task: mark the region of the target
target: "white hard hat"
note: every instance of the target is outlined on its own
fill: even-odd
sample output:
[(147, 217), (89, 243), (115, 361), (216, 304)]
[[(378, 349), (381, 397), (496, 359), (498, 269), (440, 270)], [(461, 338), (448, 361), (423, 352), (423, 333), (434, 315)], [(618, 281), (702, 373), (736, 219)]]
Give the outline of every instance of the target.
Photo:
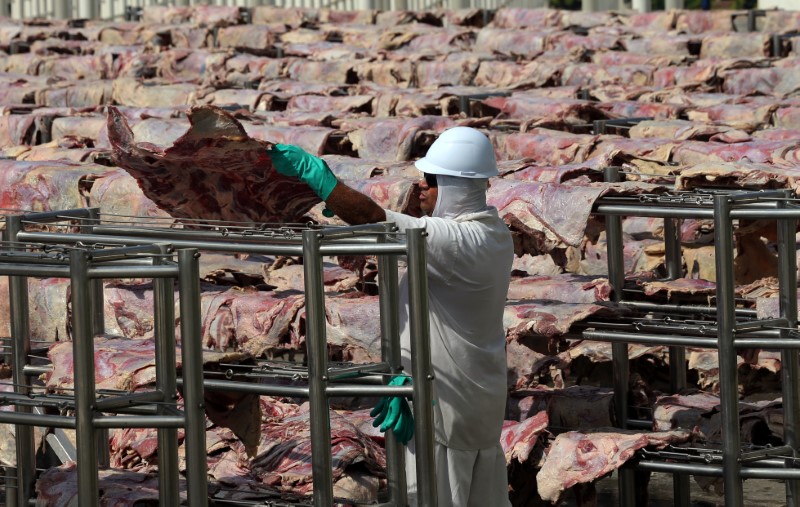
[(415, 162), (415, 166), (420, 170), (427, 173), (469, 178), (488, 178), (499, 174), (497, 169), (494, 148), (490, 140), (482, 133), (475, 129), (467, 127), (455, 127), (444, 131), (431, 146), (425, 157)]

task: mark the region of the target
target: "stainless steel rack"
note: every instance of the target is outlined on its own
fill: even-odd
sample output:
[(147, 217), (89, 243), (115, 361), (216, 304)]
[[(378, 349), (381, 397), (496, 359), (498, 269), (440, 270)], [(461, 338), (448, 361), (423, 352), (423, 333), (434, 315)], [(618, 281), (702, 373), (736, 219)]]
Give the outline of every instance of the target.
[[(89, 287), (85, 299), (73, 298), (73, 313), (91, 321), (75, 329), (87, 337), (103, 331), (102, 289), (98, 273), (117, 278), (126, 273), (133, 277), (155, 276), (158, 269), (173, 269), (170, 257), (177, 248), (180, 264), (186, 252), (213, 251), (221, 252), (297, 256), (303, 258), (305, 290), (307, 365), (262, 360), (250, 369), (229, 368), (226, 372), (205, 378), (201, 360), (184, 364), (182, 375), (166, 386), (157, 386), (156, 392), (173, 393), (177, 387), (197, 382), (202, 395), (202, 389), (309, 398), (310, 406), (314, 505), (327, 507), (334, 503), (332, 479), (329, 398), (343, 396), (406, 396), (414, 401), (417, 478), (420, 505), (436, 505), (436, 488), (433, 458), (432, 368), (430, 364), (424, 231), (418, 228), (399, 234), (391, 223), (351, 227), (320, 227), (309, 224), (285, 225), (192, 220), (181, 221), (102, 214), (94, 208), (50, 213), (32, 213), (6, 216), (6, 237), (10, 244), (35, 244), (39, 251), (65, 249), (93, 252), (149, 252), (156, 248), (158, 261), (151, 268), (136, 264), (136, 269), (123, 272), (103, 266), (84, 269), (77, 264), (71, 283)], [(330, 363), (327, 355), (322, 258), (334, 255), (378, 255), (379, 273), (382, 362), (372, 364)], [(398, 258), (407, 256), (413, 385), (393, 387), (385, 385), (388, 377), (401, 372), (398, 312)], [(30, 386), (29, 377), (42, 372), (42, 368), (28, 364), (29, 335), (24, 328), (26, 297), (24, 276), (12, 278), (11, 299), (19, 327), (12, 332), (15, 382)], [(389, 431), (386, 436), (388, 487), (388, 505), (406, 505), (404, 450)], [(34, 464), (24, 456), (34, 456), (31, 431), (17, 433), (19, 484), (27, 486), (16, 491), (10, 487), (7, 494), (16, 495), (16, 505), (27, 505), (35, 475)], [(185, 299), (197, 305), (185, 310), (197, 327), (181, 324), (182, 343), (199, 342), (199, 280), (196, 257), (193, 253), (194, 275), (181, 275), (182, 287), (189, 291)], [(165, 336), (174, 335), (171, 286), (156, 285), (156, 335)], [(87, 397), (95, 400), (94, 377), (89, 378), (76, 377), (76, 411), (81, 419), (96, 418), (97, 401), (85, 404)], [(164, 474), (177, 474), (177, 438), (162, 441), (159, 432), (159, 455), (167, 456)], [(96, 505), (96, 485), (79, 473), (81, 505)], [(205, 453), (201, 458), (187, 460), (190, 485), (201, 471), (205, 480)], [(185, 423), (202, 439), (206, 438), (202, 407), (199, 417)], [(174, 359), (167, 355), (169, 347), (159, 345), (158, 368), (174, 367)], [(55, 422), (58, 416), (38, 415), (34, 424), (46, 427), (72, 427)], [(84, 450), (78, 453), (79, 470), (94, 467), (103, 461), (91, 461)], [(190, 506), (207, 504), (205, 483), (199, 501), (200, 485), (189, 499)], [(125, 428), (134, 423), (130, 416), (116, 415), (108, 418), (107, 428), (116, 421)], [(175, 488), (161, 497), (177, 499), (177, 481), (161, 480), (162, 486)], [(269, 378), (292, 378), (303, 385), (268, 383)], [(152, 395), (133, 393), (125, 399), (150, 403)], [(94, 361), (90, 349), (75, 352), (84, 363)], [(94, 429), (80, 428), (80, 448)], [(26, 276), (52, 276), (49, 271), (23, 271)], [(28, 225), (50, 223), (50, 231), (42, 232)], [(10, 264), (0, 255), (0, 275)], [(260, 383), (245, 381), (252, 375), (259, 376)], [(184, 293), (180, 293), (181, 310), (184, 314)], [(186, 397), (186, 407), (194, 406)], [(202, 443), (194, 448), (204, 450)]]
[[(207, 490), (204, 418), (202, 386), (202, 354), (199, 337), (200, 330), (197, 249), (168, 252), (164, 244), (102, 248), (80, 244), (54, 248), (20, 241), (18, 237), (24, 219), (40, 225), (66, 219), (88, 218), (92, 213), (80, 212), (58, 216), (47, 213), (5, 216), (5, 239), (0, 257), (0, 275), (9, 276), (12, 337), (12, 367), (15, 392), (4, 394), (3, 402), (15, 405), (15, 412), (0, 412), (0, 422), (14, 424), (16, 432), (16, 469), (8, 473), (16, 478), (6, 490), (7, 505), (28, 506), (36, 476), (33, 426), (74, 429), (76, 433), (77, 489), (81, 505), (98, 505), (98, 468), (108, 464), (107, 430), (119, 427), (157, 427), (159, 444), (165, 451), (163, 464), (159, 468), (160, 496), (170, 502), (178, 502), (177, 428), (185, 428), (187, 463), (188, 497), (192, 505), (206, 505)], [(156, 385), (153, 391), (130, 395), (128, 402), (159, 402), (159, 409), (149, 415), (103, 415), (117, 412), (108, 399), (99, 400), (95, 387), (94, 336), (102, 331), (102, 280), (108, 278), (135, 278), (154, 278), (157, 303), (154, 316), (158, 330), (156, 356)], [(44, 394), (35, 395), (25, 369), (31, 350), (27, 277), (69, 278), (73, 309), (71, 317), (75, 379), (74, 396), (69, 400)], [(177, 395), (175, 369), (174, 288), (175, 279), (179, 286), (185, 407), (181, 411), (174, 406)], [(46, 407), (51, 403), (70, 407), (73, 415), (56, 415), (32, 409)]]
[[(698, 453), (676, 447), (667, 453), (645, 453), (635, 465), (620, 470), (620, 506), (635, 506), (633, 469), (672, 473), (674, 477), (674, 498), (676, 505), (689, 505), (689, 474), (723, 477), (725, 505), (739, 507), (744, 505), (742, 480), (746, 478), (770, 478), (786, 480), (786, 504), (800, 506), (800, 467), (798, 463), (798, 425), (800, 421), (800, 374), (798, 360), (800, 341), (797, 326), (797, 284), (795, 232), (800, 209), (789, 190), (761, 191), (713, 189), (629, 198), (602, 198), (596, 204), (594, 212), (605, 217), (608, 248), (608, 269), (613, 301), (649, 317), (638, 322), (616, 323), (593, 322), (595, 328), (582, 331), (584, 339), (612, 342), (616, 422), (622, 428), (642, 426), (629, 417), (627, 399), (629, 376), (628, 343), (645, 343), (669, 346), (670, 380), (672, 392), (686, 388), (687, 376), (685, 346), (695, 346), (717, 349), (720, 377), (720, 406), (722, 417), (722, 439), (717, 450), (706, 450), (704, 459), (696, 459)], [(714, 223), (716, 272), (716, 306), (659, 304), (632, 300), (626, 297), (623, 258), (622, 216), (662, 217), (665, 225), (666, 266), (669, 280), (682, 277), (681, 245), (678, 234), (681, 220), (687, 218), (712, 219)], [(778, 449), (744, 450), (739, 434), (737, 348), (780, 349), (781, 354), (784, 413), (784, 446)], [(778, 244), (780, 316), (774, 319), (756, 319), (752, 309), (738, 308), (734, 292), (734, 233), (739, 219), (775, 220), (778, 228)], [(620, 182), (619, 168), (608, 168), (605, 172), (606, 182)], [(701, 315), (700, 319), (686, 321), (686, 314)]]

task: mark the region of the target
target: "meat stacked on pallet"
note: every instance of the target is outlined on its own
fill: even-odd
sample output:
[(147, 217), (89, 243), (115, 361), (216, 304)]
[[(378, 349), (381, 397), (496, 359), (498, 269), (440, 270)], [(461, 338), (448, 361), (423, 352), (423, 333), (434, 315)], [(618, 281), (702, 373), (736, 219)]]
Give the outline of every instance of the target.
[[(633, 473), (676, 472), (676, 504), (686, 505), (700, 490), (685, 479), (691, 473), (704, 489), (724, 487), (726, 505), (743, 505), (742, 477), (782, 477), (789, 497), (800, 498), (800, 471), (795, 466), (798, 385), (795, 352), (796, 246), (788, 236), (800, 165), (800, 36), (800, 13), (781, 11), (671, 11), (642, 14), (529, 9), (405, 11), (151, 6), (135, 21), (4, 21), (0, 47), (0, 179), (0, 206), (11, 214), (99, 207), (104, 227), (133, 224), (191, 230), (203, 228), (184, 219), (225, 220), (232, 231), (258, 231), (258, 223), (281, 219), (339, 226), (315, 199), (264, 175), (272, 169), (254, 152), (273, 143), (294, 144), (325, 159), (338, 177), (388, 209), (419, 215), (414, 162), (446, 128), (463, 125), (481, 129), (494, 143), (501, 175), (491, 181), (488, 199), (513, 231), (516, 255), (506, 310), (509, 403), (504, 438), (514, 505), (536, 505), (574, 496), (579, 504), (595, 502), (595, 481), (616, 472), (622, 505), (646, 505), (646, 488), (633, 488)], [(206, 252), (201, 258), (202, 340), (207, 353), (234, 354), (206, 361), (208, 379), (254, 373), (240, 363), (304, 362), (307, 328), (302, 257), (264, 254), (232, 255)], [(299, 502), (312, 491), (308, 409), (298, 398), (261, 398), (257, 440), (208, 413), (208, 463), (214, 497), (233, 501), (281, 497)], [(325, 315), (330, 361), (371, 364), (381, 359), (377, 259), (342, 255), (324, 259)], [(154, 284), (108, 279), (103, 288), (105, 333), (125, 338), (101, 342), (114, 376), (96, 377), (98, 387), (131, 392), (152, 387), (152, 365), (137, 355), (152, 349)], [(335, 495), (363, 502), (374, 501), (386, 485), (384, 443), (363, 412), (372, 400), (359, 397), (338, 404), (332, 418)], [(36, 350), (53, 365), (36, 388), (63, 394), (71, 389), (71, 294), (68, 281), (29, 277), (30, 334)], [(159, 455), (154, 432), (130, 428), (109, 434), (111, 472), (99, 477), (109, 501), (117, 494), (112, 484), (140, 483), (150, 493)], [(223, 134), (247, 142), (187, 144), (190, 121), (210, 112), (239, 126)], [(36, 482), (36, 494), (50, 505), (66, 504), (75, 492), (59, 488), (75, 469), (51, 462)], [(198, 173), (152, 177), (161, 157), (181, 155)], [(9, 475), (16, 465), (13, 425), (3, 425), (1, 463)], [(11, 308), (0, 308), (0, 334), (12, 337)], [(714, 207), (723, 198), (734, 211)]]

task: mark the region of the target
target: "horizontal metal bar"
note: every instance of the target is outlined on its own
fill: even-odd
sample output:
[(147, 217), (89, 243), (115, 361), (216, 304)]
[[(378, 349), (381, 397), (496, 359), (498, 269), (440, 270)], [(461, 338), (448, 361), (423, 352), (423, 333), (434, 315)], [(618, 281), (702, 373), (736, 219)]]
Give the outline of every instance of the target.
[[(270, 243), (264, 238), (262, 243), (250, 243), (233, 241), (228, 238), (220, 241), (197, 241), (193, 240), (169, 239), (169, 244), (174, 248), (195, 248), (208, 251), (234, 252), (271, 255), (302, 256), (302, 245), (282, 245)], [(21, 241), (56, 244), (73, 243), (99, 243), (133, 245), (140, 245), (151, 244), (155, 242), (155, 238), (129, 236), (117, 236), (90, 234), (29, 232), (20, 232), (17, 238)], [(321, 245), (320, 249), (321, 255), (327, 256), (338, 255), (403, 255), (408, 251), (404, 243), (374, 243), (339, 245), (333, 243)], [(163, 243), (166, 238), (159, 238), (158, 242)]]
[(165, 243), (154, 243), (150, 245), (137, 245), (113, 248), (93, 250), (89, 254), (92, 261), (107, 261), (121, 259), (125, 259), (131, 256), (143, 254), (161, 254), (161, 247), (169, 244)]
[(75, 417), (67, 416), (37, 414), (0, 411), (0, 423), (15, 424), (56, 428), (76, 429)]
[(116, 266), (93, 266), (88, 268), (87, 273), (88, 277), (92, 279), (131, 278), (177, 278), (179, 273), (178, 267), (174, 265), (132, 265), (128, 266), (118, 265)]
[[(724, 468), (720, 465), (712, 465), (696, 463), (684, 463), (649, 461), (639, 461), (633, 466), (640, 470), (655, 472), (710, 476), (722, 477)], [(751, 467), (742, 467), (740, 475), (743, 479), (747, 478), (789, 480), (795, 480), (800, 479), (800, 469), (761, 468)]]
[(22, 215), (21, 219), (28, 222), (49, 223), (60, 221), (66, 219), (83, 219), (90, 218), (93, 211), (95, 212), (99, 211), (99, 208), (81, 208), (79, 209), (75, 209), (59, 211), (36, 212), (26, 213)]
[[(286, 386), (240, 382), (221, 380), (211, 380), (205, 379), (204, 384), (205, 389), (239, 392), (263, 395), (280, 396), (292, 396), (308, 398), (309, 394), (308, 386)], [(327, 396), (332, 397), (367, 396), (402, 396), (409, 397), (413, 395), (413, 386), (360, 385), (356, 386), (329, 385), (326, 389)], [(183, 379), (178, 377), (178, 384), (182, 385)]]
[[(691, 346), (711, 349), (716, 348), (718, 343), (716, 337), (707, 337), (641, 333), (634, 333), (609, 331), (587, 330), (582, 332), (582, 336), (586, 339), (597, 341), (633, 343), (670, 346)], [(734, 348), (756, 348), (769, 349), (800, 348), (800, 339), (782, 339), (765, 336), (766, 337), (738, 338), (733, 339)]]
[(164, 393), (160, 391), (152, 391), (133, 393), (126, 395), (116, 396), (97, 400), (95, 404), (97, 412), (107, 412), (137, 404), (165, 401)]
[(4, 263), (0, 262), (0, 276), (18, 276), (41, 277), (68, 278), (70, 275), (68, 266), (45, 265), (27, 264), (18, 264)]
[(734, 331), (738, 333), (745, 333), (751, 331), (759, 330), (768, 327), (788, 327), (789, 323), (787, 319), (783, 318), (776, 318), (774, 319), (764, 319), (745, 322), (738, 322), (735, 326)]
[(631, 419), (629, 418), (627, 422), (627, 428), (634, 428), (652, 430), (653, 426), (652, 420), (645, 420)]
[(769, 447), (754, 451), (742, 452), (740, 455), (740, 461), (744, 463), (763, 459), (769, 457), (779, 456), (784, 454), (793, 455), (794, 450), (791, 446), (783, 445), (784, 446)]
[(23, 371), (25, 375), (32, 376), (37, 376), (49, 373), (53, 371), (52, 365), (36, 366), (29, 365), (25, 365)]
[[(669, 313), (671, 312), (678, 313), (693, 313), (716, 314), (717, 310), (716, 306), (707, 306), (676, 304), (665, 304), (642, 301), (636, 301), (622, 300), (619, 304), (630, 306), (643, 311), (653, 311)], [(736, 315), (744, 317), (753, 317), (757, 315), (756, 310), (748, 309), (736, 309)]]
[(181, 428), (185, 427), (186, 418), (182, 416), (164, 415), (155, 415), (151, 416), (145, 415), (141, 416), (137, 415), (116, 415), (114, 416), (95, 416), (93, 420), (93, 425), (98, 428)]
[[(675, 218), (701, 218), (714, 219), (714, 209), (707, 208), (655, 205), (644, 205), (639, 203), (635, 205), (615, 204), (599, 204), (594, 207), (593, 213), (607, 215), (635, 216), (648, 217)], [(754, 208), (747, 208), (738, 208), (731, 210), (730, 215), (732, 219), (800, 219), (800, 209)]]

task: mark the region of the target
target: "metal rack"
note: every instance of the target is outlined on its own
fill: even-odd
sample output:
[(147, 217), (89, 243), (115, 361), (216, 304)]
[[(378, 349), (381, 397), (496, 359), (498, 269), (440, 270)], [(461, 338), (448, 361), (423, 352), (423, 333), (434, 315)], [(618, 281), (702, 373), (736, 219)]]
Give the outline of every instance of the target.
[[(27, 506), (32, 495), (36, 471), (33, 426), (74, 429), (76, 433), (77, 487), (81, 505), (98, 506), (98, 468), (108, 464), (107, 429), (123, 427), (158, 427), (158, 442), (167, 452), (159, 469), (159, 495), (171, 502), (179, 502), (178, 480), (177, 428), (185, 428), (189, 502), (193, 505), (206, 505), (207, 491), (204, 418), (202, 387), (202, 352), (200, 346), (199, 277), (197, 249), (177, 250), (177, 263), (163, 244), (112, 248), (81, 245), (54, 248), (26, 243), (18, 238), (24, 220), (31, 223), (44, 224), (67, 219), (89, 219), (93, 213), (89, 209), (63, 214), (44, 213), (6, 216), (5, 242), (0, 257), (0, 275), (9, 276), (12, 336), (12, 363), (15, 392), (3, 395), (5, 403), (15, 405), (16, 412), (0, 412), (0, 422), (16, 425), (16, 487), (7, 487), (6, 494), (7, 505)], [(107, 278), (154, 278), (157, 302), (154, 317), (157, 324), (156, 385), (153, 391), (130, 394), (123, 399), (111, 397), (99, 400), (95, 387), (94, 336), (103, 329), (101, 281)], [(55, 401), (69, 407), (75, 415), (57, 415), (33, 412), (33, 405), (44, 407), (55, 400), (46, 394), (34, 395), (25, 369), (31, 349), (27, 277), (69, 278), (73, 310), (71, 318), (75, 380), (74, 398)], [(176, 407), (175, 340), (173, 294), (172, 284), (176, 279), (179, 287), (185, 407), (181, 412)], [(161, 407), (149, 413), (124, 414), (123, 407), (159, 402)]]
[[(800, 374), (798, 360), (800, 337), (797, 327), (797, 287), (795, 233), (800, 211), (789, 190), (763, 191), (729, 190), (710, 190), (629, 198), (605, 197), (597, 202), (594, 212), (605, 216), (608, 247), (608, 272), (615, 302), (643, 314), (680, 315), (700, 314), (709, 319), (696, 326), (652, 325), (608, 325), (598, 322), (595, 328), (582, 331), (583, 339), (612, 342), (616, 420), (620, 428), (641, 427), (641, 422), (629, 418), (627, 402), (629, 368), (627, 343), (669, 345), (670, 381), (673, 393), (686, 387), (685, 347), (691, 345), (717, 349), (720, 375), (720, 406), (722, 418), (722, 441), (714, 459), (693, 459), (689, 452), (677, 448), (661, 459), (659, 454), (645, 454), (634, 466), (641, 470), (674, 473), (674, 497), (676, 505), (689, 505), (688, 474), (723, 477), (725, 504), (734, 507), (744, 506), (742, 480), (749, 477), (785, 479), (787, 505), (800, 506), (800, 467), (797, 462), (798, 448), (797, 432), (800, 421)], [(630, 300), (624, 297), (622, 216), (662, 217), (665, 222), (666, 267), (669, 279), (681, 278), (680, 220), (687, 218), (713, 219), (715, 231), (716, 286), (716, 306), (666, 305)], [(739, 434), (737, 348), (781, 349), (784, 411), (784, 447), (743, 451)], [(780, 314), (777, 319), (756, 319), (753, 310), (737, 308), (734, 292), (733, 250), (736, 221), (743, 219), (777, 220)], [(624, 467), (620, 472), (620, 505), (634, 506), (633, 467)], [(606, 182), (620, 181), (619, 168), (606, 168)]]
[[(263, 363), (248, 373), (265, 377), (287, 375), (306, 381), (304, 386), (247, 382), (234, 373), (227, 378), (203, 378), (202, 363), (192, 363), (173, 384), (157, 390), (165, 392), (198, 380), (201, 397), (202, 389), (309, 398), (315, 506), (333, 505), (329, 398), (344, 396), (405, 396), (414, 399), (418, 493), (421, 505), (436, 505), (436, 490), (433, 454), (432, 369), (430, 363), (424, 230), (414, 229), (399, 235), (391, 223), (352, 227), (284, 226), (213, 221), (187, 220), (176, 226), (173, 220), (100, 214), (96, 208), (58, 213), (7, 216), (7, 240), (37, 245), (102, 246), (115, 245), (114, 250), (149, 251), (157, 247), (161, 255), (179, 249), (179, 264), (186, 252), (210, 251), (303, 257), (305, 291), (307, 366)], [(335, 255), (378, 255), (379, 271), (382, 362), (366, 365), (329, 363), (327, 353), (322, 265), (324, 257)], [(398, 312), (398, 257), (407, 256), (413, 385), (409, 386), (385, 386), (388, 377), (401, 372)], [(404, 450), (389, 431), (386, 436), (389, 505), (406, 505)], [(80, 333), (102, 332), (102, 285), (96, 284), (87, 299), (73, 299), (74, 313), (92, 319), (93, 327), (82, 326)], [(199, 345), (199, 273), (180, 277), (198, 306), (186, 310), (198, 327), (181, 324), (182, 344), (194, 340)], [(27, 382), (28, 376), (41, 373), (41, 369), (25, 363), (27, 356), (23, 330), (14, 331), (14, 381)], [(28, 224), (78, 219), (79, 233), (63, 226), (56, 232), (25, 230)], [(156, 312), (167, 313), (173, 293), (164, 285), (156, 287)], [(20, 484), (32, 485), (35, 473), (32, 462), (18, 461)], [(18, 454), (33, 448), (32, 434), (18, 433)], [(161, 317), (156, 332), (174, 337), (173, 319)], [(81, 377), (81, 386), (75, 385), (83, 399), (94, 395), (94, 376), (89, 383)], [(185, 422), (205, 439), (205, 426), (201, 407), (199, 419)], [(200, 460), (187, 459), (188, 465), (205, 479), (205, 453)], [(72, 283), (91, 283), (83, 267), (76, 265)], [(171, 446), (158, 447), (174, 455), (175, 467), (166, 466), (170, 473), (177, 474), (177, 445), (174, 437)], [(12, 301), (21, 306), (28, 300), (15, 283), (11, 289)], [(20, 488), (16, 505), (27, 505), (31, 490)], [(79, 491), (82, 506), (85, 496), (97, 496), (88, 483)], [(35, 424), (54, 428), (52, 416), (42, 416)], [(205, 484), (202, 501), (190, 497), (190, 505), (206, 505)], [(92, 414), (97, 407), (90, 402), (80, 414)], [(143, 271), (137, 266), (136, 277), (140, 278), (161, 265)], [(85, 429), (78, 441), (83, 442), (90, 430)], [(170, 358), (159, 357), (156, 362), (167, 364)], [(121, 418), (119, 423), (130, 427), (129, 419)], [(77, 457), (82, 464), (87, 459), (84, 452)], [(120, 272), (109, 270), (107, 276), (119, 276)], [(82, 359), (92, 361), (91, 350)], [(5, 266), (0, 257), (0, 274)], [(181, 292), (182, 314), (184, 298)]]

